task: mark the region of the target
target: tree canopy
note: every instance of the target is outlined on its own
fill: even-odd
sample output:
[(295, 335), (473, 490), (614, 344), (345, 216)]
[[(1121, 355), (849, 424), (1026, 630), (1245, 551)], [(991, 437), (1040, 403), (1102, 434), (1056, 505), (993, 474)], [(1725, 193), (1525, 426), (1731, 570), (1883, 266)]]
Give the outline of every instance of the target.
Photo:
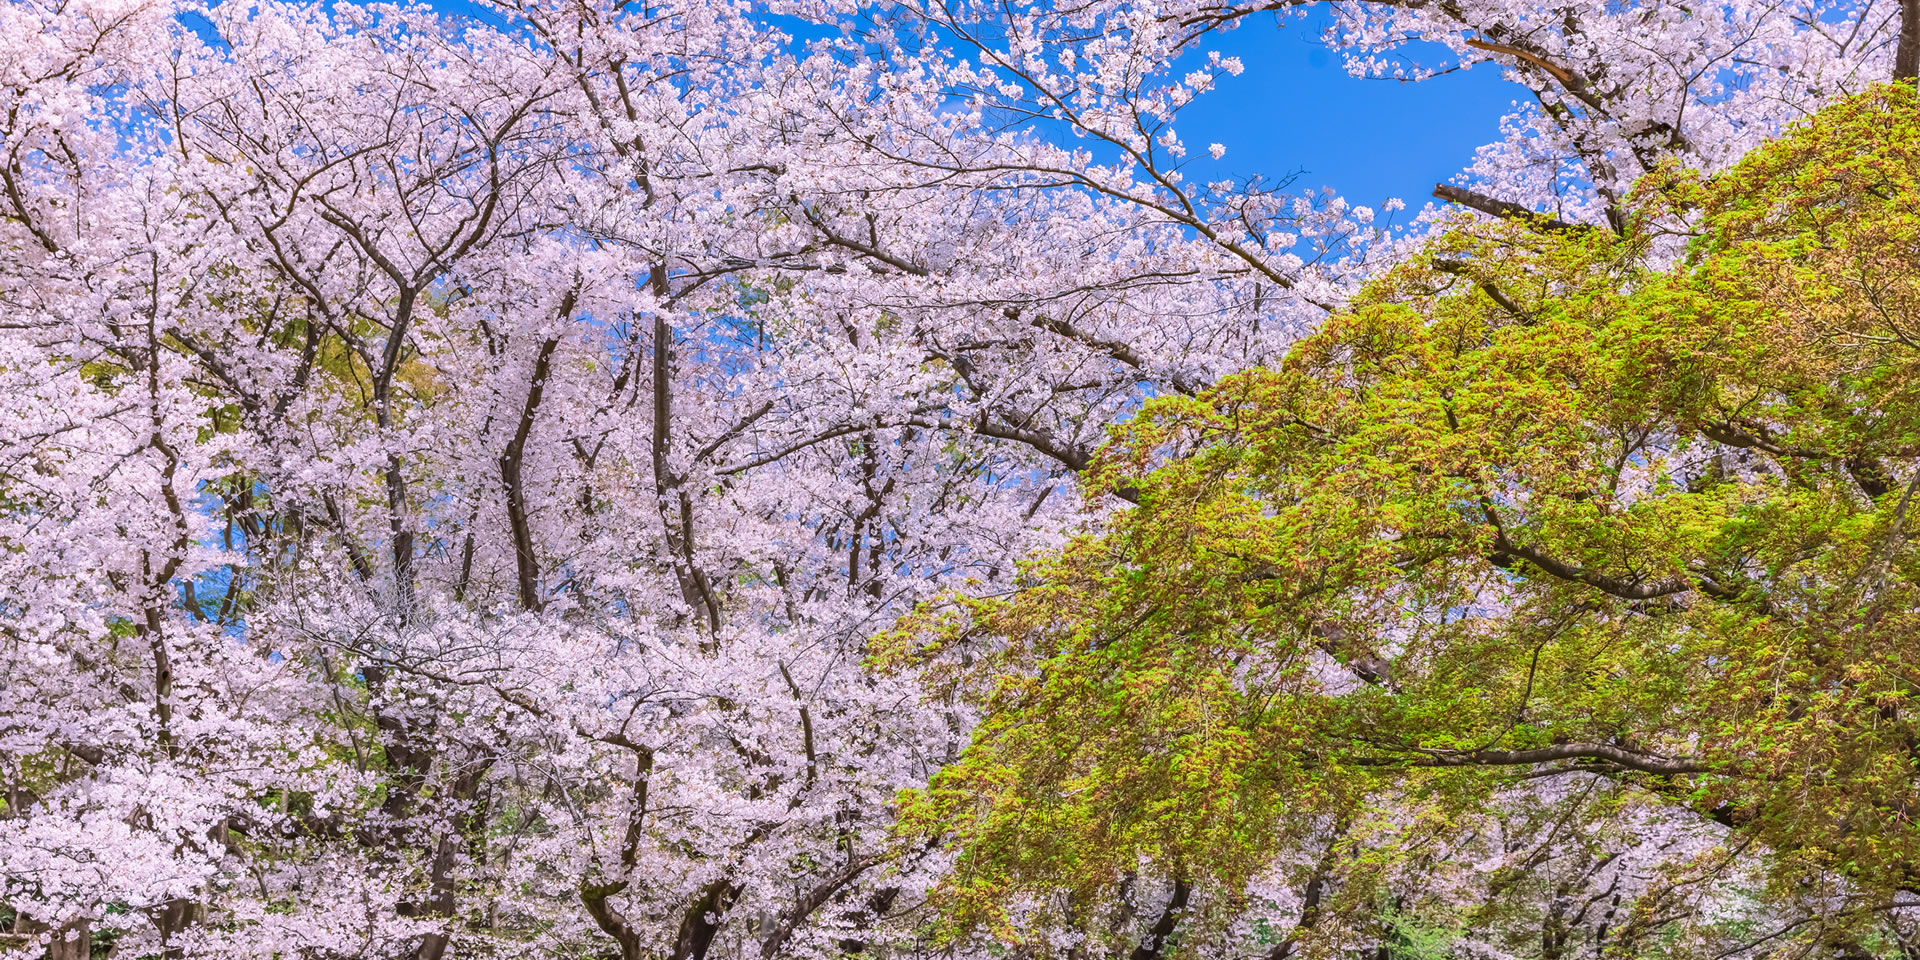
[[(1624, 234), (1523, 219), (1460, 222), (1354, 299), (1274, 365), (1233, 375), (1200, 396), (1157, 396), (1115, 433), (1097, 460), (1095, 483), (1129, 492), (1140, 505), (1028, 566), (1014, 591), (931, 603), (877, 643), (878, 659), (961, 683), (986, 709), (967, 752), (907, 799), (904, 830), (952, 838), (961, 855), (943, 894), (957, 924), (1017, 924), (1005, 904), (1065, 888), (1084, 900), (1146, 869), (1174, 882), (1241, 888), (1270, 863), (1275, 845), (1338, 850), (1295, 865), (1301, 878), (1348, 875), (1344, 911), (1376, 915), (1394, 869), (1436, 870), (1473, 847), (1493, 812), (1520, 802), (1629, 832), (1705, 829), (1712, 842), (1691, 867), (1743, 888), (1758, 910), (1829, 897), (1828, 919), (1789, 938), (1874, 944), (1878, 908), (1920, 891), (1920, 551), (1913, 542), (1920, 427), (1920, 99), (1906, 85), (1882, 87), (1825, 109), (1712, 178), (1666, 166), (1638, 183)], [(1432, 893), (1395, 909), (1440, 924), (1489, 923), (1490, 902), (1467, 906)], [(1664, 949), (1622, 915), (1610, 949), (1633, 956)]]
[[(1913, 448), (1908, 425), (1912, 94), (1872, 85), (1920, 75), (1920, 0), (1072, 0), (488, 0), (423, 4), (305, 0), (13, 0), (0, 4), (0, 960), (582, 960), (1283, 960), (1295, 954), (1494, 960), (1623, 954), (1920, 953), (1905, 799)], [(1238, 166), (1245, 116), (1211, 127), (1188, 109), (1266, 65), (1230, 56), (1232, 29), (1305, 22), (1354, 75), (1414, 79), (1493, 69), (1519, 98), (1426, 210)], [(1785, 140), (1739, 157), (1835, 102)]]

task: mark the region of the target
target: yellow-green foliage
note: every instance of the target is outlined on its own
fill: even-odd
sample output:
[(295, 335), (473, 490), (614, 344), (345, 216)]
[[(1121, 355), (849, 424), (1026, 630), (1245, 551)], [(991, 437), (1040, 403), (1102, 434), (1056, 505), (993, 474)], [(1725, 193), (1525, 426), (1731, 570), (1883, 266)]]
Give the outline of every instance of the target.
[[(1145, 865), (1169, 875), (1240, 884), (1295, 833), (1395, 794), (1468, 816), (1522, 763), (1512, 753), (1557, 745), (1606, 745), (1635, 764), (1592, 753), (1549, 761), (1599, 771), (1661, 803), (1691, 806), (1755, 836), (1783, 871), (1824, 868), (1871, 892), (1920, 883), (1920, 828), (1913, 824), (1920, 736), (1909, 700), (1920, 678), (1919, 553), (1909, 541), (1920, 424), (1920, 105), (1910, 87), (1885, 87), (1830, 108), (1711, 181), (1666, 169), (1643, 184), (1631, 235), (1465, 221), (1294, 348), (1281, 366), (1234, 376), (1203, 397), (1158, 399), (1109, 443), (1095, 483), (1137, 489), (1141, 506), (1033, 566), (1016, 596), (930, 607), (875, 644), (881, 663), (946, 672), (987, 714), (962, 760), (901, 802), (905, 835), (946, 837), (962, 854), (942, 902), (955, 925), (1006, 925), (1009, 898), (1063, 888), (1090, 893)], [(1676, 223), (1696, 232), (1682, 264), (1660, 272), (1646, 262)], [(1325, 687), (1329, 656), (1352, 667), (1352, 690)]]

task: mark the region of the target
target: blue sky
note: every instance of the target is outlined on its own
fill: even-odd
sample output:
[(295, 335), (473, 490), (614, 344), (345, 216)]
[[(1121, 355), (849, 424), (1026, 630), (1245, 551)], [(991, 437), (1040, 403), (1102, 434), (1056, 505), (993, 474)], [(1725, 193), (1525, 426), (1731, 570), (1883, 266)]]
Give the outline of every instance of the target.
[[(1179, 130), (1195, 161), (1189, 176), (1245, 178), (1250, 172), (1274, 176), (1300, 172), (1299, 186), (1331, 186), (1354, 203), (1376, 206), (1389, 197), (1402, 198), (1413, 212), (1427, 202), (1433, 185), (1449, 178), (1471, 161), (1475, 148), (1498, 139), (1499, 120), (1527, 90), (1502, 79), (1499, 67), (1488, 64), (1418, 82), (1349, 77), (1339, 58), (1319, 44), (1320, 21), (1291, 19), (1281, 26), (1264, 16), (1211, 40), (1210, 47), (1241, 58), (1246, 68), (1241, 77), (1229, 77), (1183, 112)], [(1442, 46), (1409, 49), (1412, 60), (1430, 65), (1450, 64), (1452, 55)], [(1204, 152), (1212, 141), (1226, 145), (1227, 154), (1216, 164)]]
[[(1498, 138), (1498, 120), (1526, 90), (1502, 79), (1499, 68), (1486, 64), (1417, 83), (1352, 77), (1319, 41), (1325, 14), (1305, 18), (1250, 17), (1238, 29), (1210, 36), (1205, 47), (1240, 57), (1246, 68), (1240, 77), (1229, 77), (1183, 112), (1179, 128), (1193, 159), (1188, 176), (1212, 180), (1260, 173), (1270, 178), (1299, 173), (1298, 186), (1331, 186), (1353, 203), (1377, 207), (1389, 197), (1399, 197), (1415, 212), (1428, 200), (1433, 186), (1460, 171), (1471, 159), (1475, 148)], [(1451, 63), (1447, 49), (1433, 45), (1407, 48), (1408, 58), (1431, 66)], [(438, 9), (467, 16), (482, 12), (470, 0), (428, 0)], [(1227, 146), (1225, 158), (1216, 162), (1204, 153), (1213, 141)]]

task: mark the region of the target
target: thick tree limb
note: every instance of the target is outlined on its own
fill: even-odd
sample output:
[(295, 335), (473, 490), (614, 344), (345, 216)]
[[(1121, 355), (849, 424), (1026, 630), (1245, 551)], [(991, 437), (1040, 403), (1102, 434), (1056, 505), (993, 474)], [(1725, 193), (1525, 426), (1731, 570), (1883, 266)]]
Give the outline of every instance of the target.
[(1168, 940), (1176, 928), (1189, 900), (1192, 887), (1184, 880), (1176, 880), (1170, 901), (1146, 936), (1131, 954), (1129, 960), (1160, 960), (1164, 955)]
[(1269, 952), (1267, 960), (1289, 960), (1297, 950), (1302, 932), (1311, 932), (1317, 928), (1323, 903), (1332, 874), (1338, 842), (1345, 829), (1344, 821), (1329, 841), (1327, 848), (1317, 862), (1302, 893), (1301, 917), (1294, 929)]
[[(535, 613), (542, 608), (538, 585), (539, 574), (531, 533), (523, 470), (525, 447), (541, 402), (545, 383), (549, 375), (551, 359), (558, 342), (557, 338), (549, 338), (541, 344), (535, 360), (527, 397), (514, 434), (499, 460), (501, 479), (507, 494), (507, 511), (515, 555), (519, 598), (524, 609)], [(562, 302), (561, 315), (570, 316), (573, 310), (576, 294), (571, 290)]]
[(639, 846), (644, 835), (644, 821), (648, 806), (648, 790), (654, 759), (652, 750), (632, 743), (636, 758), (633, 792), (620, 858), (622, 878), (606, 883), (581, 882), (579, 892), (582, 903), (597, 926), (618, 943), (622, 960), (639, 960), (646, 955), (640, 936), (622, 912), (610, 902), (611, 898), (629, 888), (631, 874), (638, 861)]
[(1513, 560), (1517, 558), (1558, 579), (1586, 585), (1618, 598), (1633, 601), (1656, 599), (1686, 592), (1696, 588), (1695, 581), (1679, 578), (1648, 582), (1611, 577), (1589, 571), (1551, 556), (1533, 547), (1517, 544), (1496, 528), (1493, 551), (1489, 559), (1494, 565), (1510, 570)]
[(724, 876), (706, 885), (683, 916), (669, 960), (704, 960), (727, 912), (742, 891), (730, 878)]
[(777, 955), (796, 929), (816, 910), (863, 873), (884, 859), (876, 854), (856, 859), (838, 871), (827, 876), (806, 891), (791, 905), (778, 916), (769, 935), (761, 943), (762, 960), (768, 960)]
[(1437, 184), (1431, 194), (1438, 199), (1460, 205), (1498, 218), (1530, 223), (1551, 231), (1562, 232), (1591, 230), (1590, 226), (1570, 222), (1541, 213), (1513, 202), (1502, 200), (1460, 187), (1446, 184)]
[[(435, 846), (429, 869), (428, 898), (416, 911), (417, 916), (447, 918), (453, 915), (456, 902), (455, 868), (458, 862), (459, 841), (463, 833), (469, 837), (487, 820), (483, 809), (479, 812), (469, 811), (458, 819), (456, 825), (441, 836)], [(484, 808), (489, 802), (484, 793), (484, 779), (494, 762), (493, 757), (481, 757), (465, 765), (452, 784), (450, 795), (460, 805), (477, 804)], [(415, 955), (416, 960), (442, 960), (450, 943), (448, 935), (440, 931), (425, 935)]]
[(1892, 78), (1895, 82), (1913, 83), (1920, 78), (1920, 0), (1901, 0), (1900, 28), (1895, 53)]
[(620, 880), (605, 884), (581, 883), (580, 896), (583, 905), (598, 927), (618, 943), (622, 960), (639, 960), (646, 955), (640, 938), (626, 917), (610, 903), (610, 898), (624, 891), (630, 885), (628, 880)]
[(1702, 435), (1715, 442), (1736, 448), (1758, 450), (1776, 458), (1788, 458), (1819, 461), (1842, 460), (1842, 464), (1861, 491), (1871, 500), (1877, 500), (1894, 489), (1895, 483), (1885, 464), (1875, 457), (1859, 454), (1842, 459), (1842, 455), (1818, 448), (1787, 446), (1775, 439), (1766, 427), (1755, 424), (1736, 424), (1730, 421), (1712, 422), (1700, 423), (1699, 429)]
[(1488, 52), (1511, 56), (1539, 68), (1547, 73), (1563, 86), (1571, 90), (1585, 87), (1584, 83), (1568, 70), (1535, 52), (1516, 46), (1487, 41), (1476, 38), (1466, 39), (1466, 44), (1470, 47)]
[[(719, 603), (708, 577), (697, 563), (692, 500), (683, 485), (685, 479), (672, 469), (670, 456), (672, 437), (672, 334), (664, 315), (656, 314), (653, 325), (652, 375), (653, 385), (652, 461), (656, 498), (684, 600), (703, 619), (710, 635), (718, 631), (721, 619)], [(662, 263), (654, 266), (653, 292), (664, 297), (667, 292), (666, 264)]]

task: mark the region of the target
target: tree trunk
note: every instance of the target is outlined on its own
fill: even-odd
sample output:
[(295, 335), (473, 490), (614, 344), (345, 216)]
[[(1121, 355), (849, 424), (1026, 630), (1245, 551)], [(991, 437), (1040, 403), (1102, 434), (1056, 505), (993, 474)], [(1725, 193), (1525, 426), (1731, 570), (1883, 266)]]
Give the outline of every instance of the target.
[(1893, 81), (1911, 83), (1920, 75), (1920, 0), (1902, 0), (1900, 24), (1893, 69)]

